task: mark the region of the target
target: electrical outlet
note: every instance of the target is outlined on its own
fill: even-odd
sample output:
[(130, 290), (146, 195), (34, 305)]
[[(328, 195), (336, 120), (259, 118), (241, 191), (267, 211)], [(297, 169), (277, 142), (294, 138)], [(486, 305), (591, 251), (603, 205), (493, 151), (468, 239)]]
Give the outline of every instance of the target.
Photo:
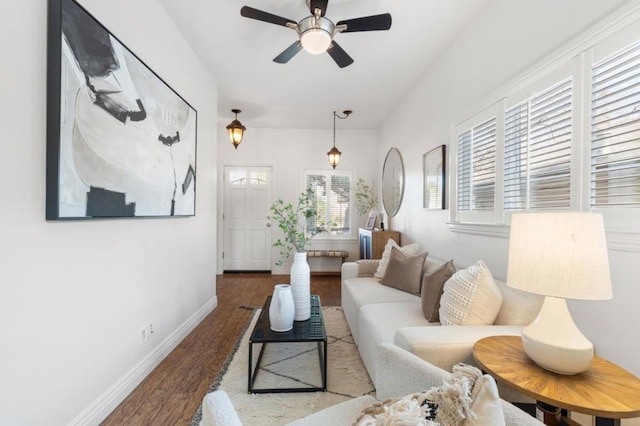
[(147, 330), (143, 327), (140, 328), (140, 333), (141, 343), (144, 343), (147, 339)]
[(151, 339), (149, 338), (153, 337), (154, 331), (153, 325), (151, 322), (149, 325), (149, 329), (148, 338)]

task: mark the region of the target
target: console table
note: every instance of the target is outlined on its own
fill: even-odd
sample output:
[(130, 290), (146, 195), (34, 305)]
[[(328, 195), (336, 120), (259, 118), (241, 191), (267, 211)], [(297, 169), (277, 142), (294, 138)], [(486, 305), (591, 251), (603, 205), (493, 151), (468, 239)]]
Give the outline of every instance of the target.
[(384, 230), (372, 230), (361, 228), (359, 228), (360, 256), (361, 259), (381, 259), (386, 243), (390, 239), (394, 240), (400, 246), (400, 234), (398, 231)]
[[(473, 346), (473, 355), (478, 365), (497, 380), (538, 401), (538, 405), (544, 412), (558, 408), (596, 416), (596, 426), (612, 425), (619, 426), (621, 418), (640, 417), (640, 379), (618, 366), (598, 356), (594, 357), (590, 368), (585, 372), (571, 376), (558, 374), (544, 369), (535, 364), (525, 353), (519, 336), (492, 336), (480, 340)], [(545, 416), (546, 425), (556, 425), (560, 419), (555, 416), (551, 419)]]

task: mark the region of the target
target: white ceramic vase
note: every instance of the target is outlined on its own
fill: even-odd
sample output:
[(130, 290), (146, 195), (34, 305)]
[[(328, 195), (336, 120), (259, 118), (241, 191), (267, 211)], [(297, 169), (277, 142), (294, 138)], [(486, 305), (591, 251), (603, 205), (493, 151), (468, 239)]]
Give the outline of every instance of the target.
[(291, 267), (290, 276), (291, 289), (295, 306), (295, 321), (303, 321), (310, 318), (310, 268), (307, 262), (307, 255), (306, 251), (301, 253), (295, 253), (294, 261)]
[(295, 313), (295, 309), (293, 297), (291, 290), (291, 286), (287, 284), (275, 284), (269, 310), (270, 329), (277, 332), (285, 332), (291, 330), (293, 327)]

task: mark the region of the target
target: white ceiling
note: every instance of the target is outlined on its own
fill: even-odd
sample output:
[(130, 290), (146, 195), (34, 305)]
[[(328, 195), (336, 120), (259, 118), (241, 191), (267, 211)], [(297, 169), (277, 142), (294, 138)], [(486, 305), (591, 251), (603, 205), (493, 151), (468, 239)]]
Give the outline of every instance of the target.
[(297, 21), (310, 14), (304, 0), (159, 0), (219, 84), (218, 103), (219, 124), (225, 125), (233, 119), (232, 107), (243, 110), (238, 118), (249, 128), (332, 128), (332, 111), (351, 109), (355, 112), (349, 119), (339, 122), (342, 128), (377, 128), (430, 65), (488, 0), (329, 0), (326, 16), (335, 23), (341, 20), (389, 12), (393, 20), (391, 29), (387, 31), (336, 34), (335, 39), (356, 62), (341, 70), (328, 54), (312, 55), (302, 51), (286, 64), (276, 64), (271, 60), (297, 39), (296, 31), (280, 26), (242, 17), (239, 10), (245, 5)]

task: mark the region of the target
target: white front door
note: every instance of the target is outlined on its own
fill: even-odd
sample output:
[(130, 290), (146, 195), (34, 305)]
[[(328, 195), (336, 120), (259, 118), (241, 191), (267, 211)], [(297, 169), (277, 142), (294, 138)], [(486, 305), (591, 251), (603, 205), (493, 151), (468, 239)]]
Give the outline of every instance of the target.
[(228, 271), (271, 271), (271, 225), (269, 208), (271, 204), (272, 178), (272, 167), (247, 167), (225, 166), (224, 173), (224, 237), (223, 270)]

